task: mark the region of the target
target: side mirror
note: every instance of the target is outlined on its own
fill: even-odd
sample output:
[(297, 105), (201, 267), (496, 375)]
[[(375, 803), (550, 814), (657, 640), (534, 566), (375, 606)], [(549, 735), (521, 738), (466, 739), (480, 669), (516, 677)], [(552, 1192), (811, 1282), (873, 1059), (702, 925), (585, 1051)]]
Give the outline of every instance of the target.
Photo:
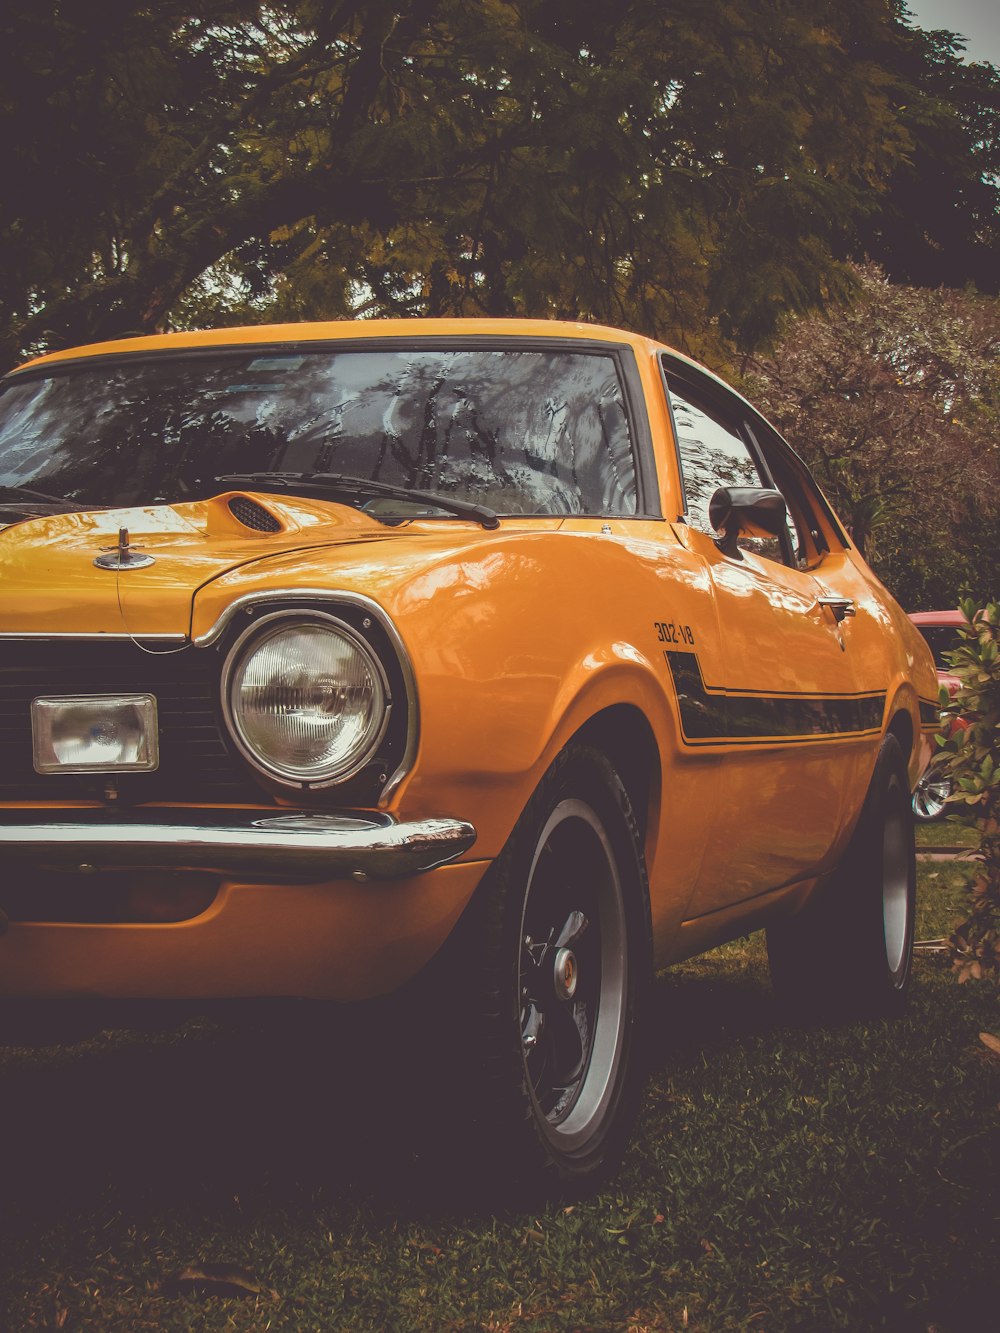
[(787, 507), (783, 496), (774, 489), (743, 487), (720, 487), (712, 496), (709, 508), (709, 519), (713, 527), (723, 535), (718, 542), (720, 550), (728, 556), (739, 558), (738, 537), (743, 536), (769, 538), (779, 536), (787, 524)]

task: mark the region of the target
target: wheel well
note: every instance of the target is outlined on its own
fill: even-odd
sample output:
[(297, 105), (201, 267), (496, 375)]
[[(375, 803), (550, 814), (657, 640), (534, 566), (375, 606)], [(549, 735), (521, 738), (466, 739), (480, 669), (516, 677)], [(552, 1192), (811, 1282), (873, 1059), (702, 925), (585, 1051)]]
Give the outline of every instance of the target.
[(644, 714), (634, 706), (622, 704), (607, 709), (590, 719), (577, 734), (577, 738), (590, 744), (607, 756), (615, 768), (626, 789), (642, 834), (645, 839), (654, 803), (659, 801), (661, 772), (659, 752), (653, 731)]
[(911, 756), (914, 740), (914, 730), (912, 720), (908, 712), (901, 710), (893, 715), (886, 733), (894, 735), (899, 742), (906, 760), (908, 763)]

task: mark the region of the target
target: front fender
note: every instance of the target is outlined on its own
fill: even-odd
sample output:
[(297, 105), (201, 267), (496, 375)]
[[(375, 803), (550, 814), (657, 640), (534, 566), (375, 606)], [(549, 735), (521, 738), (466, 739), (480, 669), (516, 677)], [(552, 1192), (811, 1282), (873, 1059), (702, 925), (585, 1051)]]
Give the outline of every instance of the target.
[(619, 704), (635, 708), (647, 719), (665, 766), (678, 732), (669, 673), (656, 646), (655, 620), (664, 595), (664, 564), (669, 568), (669, 544), (650, 549), (646, 559), (637, 559), (635, 547), (594, 534), (554, 533), (481, 545), (458, 560), (419, 575), (386, 609), (397, 627), (414, 667), (420, 702), (420, 741), (414, 770), (393, 797), (392, 806), (409, 818), (443, 810), (473, 821), (478, 831), (476, 855), (490, 856), (498, 853), (545, 770), (571, 737), (602, 711)]

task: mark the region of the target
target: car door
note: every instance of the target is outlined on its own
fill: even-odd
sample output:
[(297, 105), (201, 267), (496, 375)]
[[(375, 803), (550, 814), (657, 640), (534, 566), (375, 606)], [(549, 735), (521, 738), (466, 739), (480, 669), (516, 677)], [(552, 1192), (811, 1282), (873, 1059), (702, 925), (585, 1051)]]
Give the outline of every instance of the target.
[[(715, 599), (715, 633), (699, 635), (698, 642), (668, 645), (667, 659), (679, 698), (685, 746), (693, 752), (709, 750), (720, 756), (717, 824), (687, 909), (688, 919), (713, 912), (826, 868), (844, 825), (848, 788), (857, 771), (855, 741), (879, 727), (882, 714), (860, 689), (842, 621), (845, 610), (810, 570), (822, 541), (808, 497), (791, 468), (785, 468), (744, 401), (713, 378), (671, 358), (664, 367), (685, 492), (686, 513), (675, 529), (679, 540), (706, 567)], [(786, 528), (773, 538), (743, 538), (727, 554), (709, 520), (709, 502), (720, 486), (749, 486), (781, 490), (789, 512)]]

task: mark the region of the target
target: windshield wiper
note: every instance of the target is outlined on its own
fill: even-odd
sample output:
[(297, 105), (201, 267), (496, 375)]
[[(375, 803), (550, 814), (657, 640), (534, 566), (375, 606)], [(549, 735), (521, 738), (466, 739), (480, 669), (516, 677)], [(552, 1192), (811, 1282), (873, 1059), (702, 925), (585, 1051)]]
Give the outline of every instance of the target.
[(489, 507), (428, 491), (413, 489), (344, 474), (292, 472), (277, 471), (228, 474), (215, 477), (216, 482), (233, 483), (267, 489), (301, 491), (312, 487), (320, 493), (334, 491), (346, 496), (385, 496), (408, 501), (414, 500), (423, 502), (460, 517), (467, 517), (479, 522), (486, 530), (499, 528), (499, 516)]
[(0, 504), (6, 501), (17, 502), (25, 501), (44, 505), (48, 507), (57, 507), (64, 512), (76, 512), (89, 506), (69, 500), (65, 497), (50, 494), (25, 487), (0, 485)]

